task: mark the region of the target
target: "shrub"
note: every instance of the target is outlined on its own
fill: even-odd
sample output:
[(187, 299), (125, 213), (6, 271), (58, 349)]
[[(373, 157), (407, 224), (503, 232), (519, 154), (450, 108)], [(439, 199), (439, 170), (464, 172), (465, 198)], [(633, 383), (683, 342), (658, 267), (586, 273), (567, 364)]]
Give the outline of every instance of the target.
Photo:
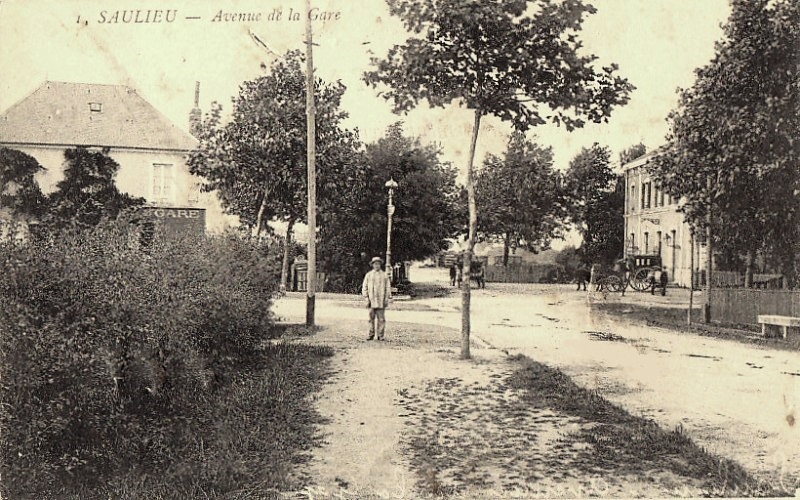
[(197, 439), (188, 432), (208, 417), (215, 388), (219, 387), (227, 366), (254, 353), (265, 339), (276, 334), (270, 309), (279, 271), (264, 254), (270, 250), (231, 234), (212, 238), (159, 236), (144, 249), (132, 225), (119, 221), (104, 223), (91, 230), (61, 233), (47, 241), (24, 244), (7, 244), (0, 249), (0, 387), (0, 439), (2, 443), (2, 490), (9, 498), (38, 497), (88, 486), (117, 471), (131, 468), (152, 474), (173, 460), (177, 450)]

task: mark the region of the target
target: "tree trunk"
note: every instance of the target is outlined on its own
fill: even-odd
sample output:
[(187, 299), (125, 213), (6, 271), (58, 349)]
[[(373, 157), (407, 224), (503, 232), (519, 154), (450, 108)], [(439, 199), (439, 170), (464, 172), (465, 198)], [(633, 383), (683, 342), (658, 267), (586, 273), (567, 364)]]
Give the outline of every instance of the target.
[(747, 256), (745, 274), (745, 282), (744, 284), (745, 288), (753, 288), (753, 278), (755, 258), (755, 251), (751, 249), (748, 251)]
[[(694, 232), (692, 229), (690, 232), (690, 276), (689, 305), (687, 313), (687, 322), (690, 326), (692, 323), (692, 318), (694, 283), (694, 278), (695, 280), (694, 271), (694, 247), (695, 243)], [(677, 279), (676, 278), (673, 272), (673, 279)], [(675, 243), (673, 240), (673, 250)], [(673, 259), (673, 263), (675, 262)]]
[(470, 309), (471, 293), (469, 276), (477, 229), (477, 211), (473, 171), (474, 158), (482, 113), (481, 110), (475, 110), (475, 115), (467, 167), (466, 187), (468, 196), (469, 222), (467, 248), (464, 254), (462, 273), (464, 278), (462, 282), (462, 320), (461, 359), (470, 359)]
[(255, 235), (257, 239), (260, 235), (263, 229), (264, 223), (264, 214), (265, 214), (268, 201), (269, 186), (265, 186), (260, 205), (257, 213), (255, 231), (256, 231)]
[(711, 193), (712, 189), (712, 180), (709, 176), (707, 180), (707, 192), (709, 193), (706, 235), (706, 249), (707, 253), (706, 260), (706, 292), (703, 316), (704, 323), (711, 323), (711, 291), (713, 280), (713, 271), (714, 267), (713, 256), (712, 231), (712, 222), (713, 198)]
[(289, 264), (291, 257), (291, 246), (293, 225), (294, 223), (291, 219), (288, 223), (284, 245), (284, 249), (279, 290), (283, 295), (287, 289), (287, 284), (290, 264)]
[(505, 233), (504, 243), (503, 266), (506, 267), (508, 266), (509, 251), (510, 241), (510, 236), (511, 238), (510, 232)]

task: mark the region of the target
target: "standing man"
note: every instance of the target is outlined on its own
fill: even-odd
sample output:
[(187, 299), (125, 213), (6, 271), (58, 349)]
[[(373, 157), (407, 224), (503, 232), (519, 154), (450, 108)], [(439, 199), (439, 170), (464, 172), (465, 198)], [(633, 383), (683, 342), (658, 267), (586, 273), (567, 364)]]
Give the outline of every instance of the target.
[(456, 282), (457, 271), (455, 262), (450, 267), (449, 274), (450, 272), (450, 282), (451, 286), (455, 286)]
[(366, 300), (366, 304), (369, 309), (369, 332), (367, 340), (371, 340), (375, 337), (377, 324), (377, 340), (384, 340), (385, 322), (385, 309), (388, 307), (391, 291), (390, 281), (386, 273), (381, 270), (381, 266), (383, 262), (380, 257), (374, 257), (370, 262), (373, 269), (366, 274), (362, 286), (362, 294)]

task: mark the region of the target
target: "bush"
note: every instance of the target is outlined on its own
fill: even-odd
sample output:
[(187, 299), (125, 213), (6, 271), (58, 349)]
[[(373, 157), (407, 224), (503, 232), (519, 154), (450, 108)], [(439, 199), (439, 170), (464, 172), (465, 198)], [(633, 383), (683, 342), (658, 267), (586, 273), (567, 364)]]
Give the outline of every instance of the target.
[(47, 241), (20, 245), (8, 244), (0, 249), (0, 373), (0, 439), (2, 443), (2, 491), (8, 498), (40, 497), (87, 487), (121, 470), (141, 470), (143, 474), (155, 473), (175, 459), (176, 450), (197, 440), (189, 431), (208, 421), (215, 390), (223, 384), (228, 367), (254, 354), (266, 338), (276, 335), (270, 305), (279, 270), (264, 254), (270, 250), (235, 236), (181, 238), (160, 235), (147, 247), (141, 249), (137, 232), (126, 222), (109, 222), (87, 231), (62, 233)]

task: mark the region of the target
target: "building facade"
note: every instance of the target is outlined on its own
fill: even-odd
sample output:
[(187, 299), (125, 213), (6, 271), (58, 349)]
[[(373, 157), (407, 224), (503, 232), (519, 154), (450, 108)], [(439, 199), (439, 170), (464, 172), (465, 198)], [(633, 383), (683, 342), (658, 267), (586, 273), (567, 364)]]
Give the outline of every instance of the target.
[[(32, 93), (0, 115), (0, 146), (18, 150), (35, 158), (46, 169), (35, 177), (45, 194), (52, 192), (63, 177), (64, 150), (78, 146), (104, 151), (120, 165), (115, 181), (121, 192), (146, 199), (148, 207), (162, 210), (156, 213), (169, 213), (171, 218), (181, 217), (202, 218), (205, 230), (215, 232), (222, 230), (234, 221), (223, 213), (217, 194), (201, 192), (201, 180), (190, 173), (187, 164), (189, 154), (197, 145), (196, 139), (173, 124), (132, 88), (121, 85), (106, 85), (47, 81)], [(195, 120), (199, 114), (196, 91), (195, 107), (191, 115)]]
[(706, 253), (704, 244), (693, 243), (689, 225), (685, 222), (683, 213), (679, 211), (681, 201), (672, 197), (661, 189), (657, 181), (651, 174), (649, 164), (655, 152), (632, 161), (622, 166), (626, 189), (625, 206), (625, 256), (636, 255), (653, 255), (661, 257), (663, 265), (669, 273), (670, 281), (681, 286), (690, 286), (692, 273), (692, 261), (696, 272), (705, 268)]

